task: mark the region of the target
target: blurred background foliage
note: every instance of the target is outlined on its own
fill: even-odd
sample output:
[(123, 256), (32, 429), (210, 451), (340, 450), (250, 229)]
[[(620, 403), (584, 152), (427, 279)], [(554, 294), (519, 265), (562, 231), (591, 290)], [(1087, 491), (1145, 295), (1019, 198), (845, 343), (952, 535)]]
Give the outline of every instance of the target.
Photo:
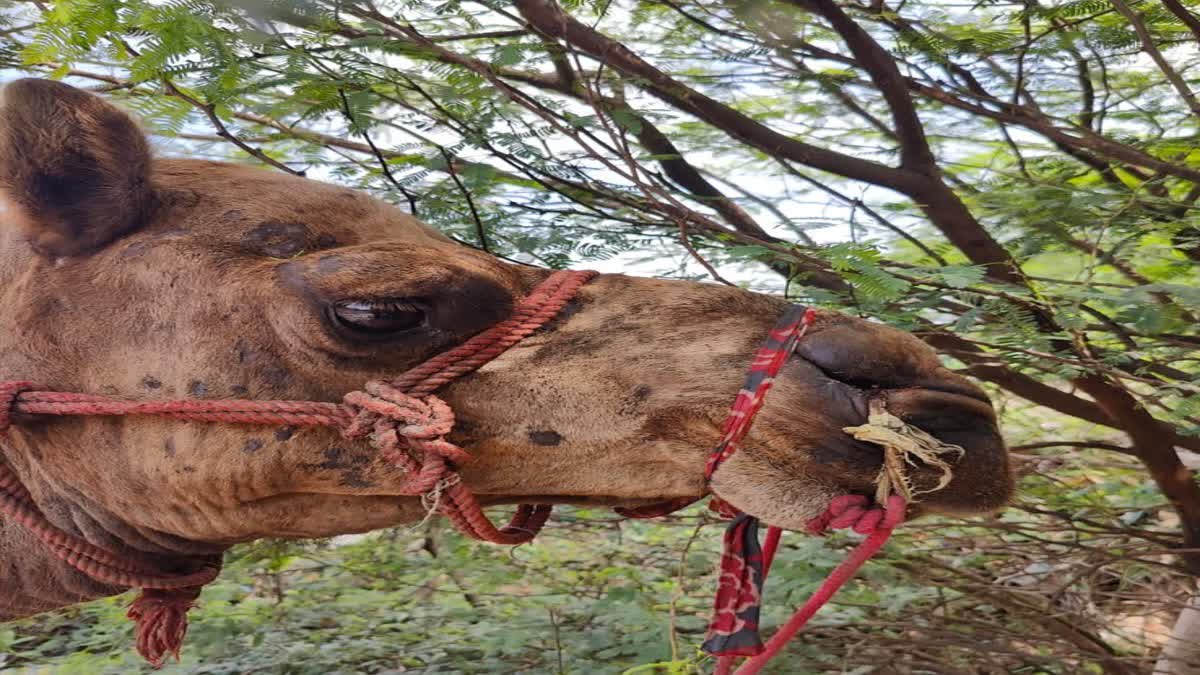
[[(142, 118), (163, 153), (249, 162), (371, 191), (469, 245), (525, 262), (732, 283), (879, 320), (916, 332), (942, 352), (948, 365), (983, 381), (1000, 409), (1022, 489), (1013, 507), (993, 518), (917, 520), (823, 612), (777, 673), (1200, 673), (1200, 482), (1200, 337), (1195, 328), (1200, 305), (1200, 152), (1197, 148), (1200, 18), (1195, 0), (570, 0), (554, 1), (190, 0), (3, 1), (0, 5), (0, 69), (57, 78), (104, 93)], [(234, 549), (221, 581), (205, 591), (182, 661), (165, 672), (692, 673), (712, 668), (697, 650), (706, 620), (720, 525), (700, 507), (658, 522), (624, 522), (605, 512), (563, 508), (535, 544), (508, 550), (467, 543), (438, 523), (327, 542), (263, 542)], [(120, 597), (0, 627), (0, 669), (74, 673), (137, 671)], [(778, 625), (838, 561), (852, 540), (791, 535), (768, 587), (766, 626)]]

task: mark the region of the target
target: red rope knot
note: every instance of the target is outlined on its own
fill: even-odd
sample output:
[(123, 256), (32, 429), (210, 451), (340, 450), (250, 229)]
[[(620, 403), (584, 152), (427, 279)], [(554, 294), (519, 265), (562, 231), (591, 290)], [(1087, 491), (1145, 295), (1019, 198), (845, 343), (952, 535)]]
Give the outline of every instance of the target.
[(866, 496), (852, 494), (839, 496), (832, 499), (825, 512), (805, 524), (809, 534), (820, 535), (831, 529), (850, 529), (859, 534), (872, 534), (879, 530), (892, 530), (905, 518), (906, 504), (904, 499), (895, 495), (889, 498), (887, 505), (876, 505)]
[(8, 382), (0, 382), (0, 433), (7, 431), (12, 425), (13, 417), (17, 411), (17, 407), (20, 395), (26, 391), (45, 390), (43, 386), (32, 382), (22, 381), (12, 381)]
[(367, 437), (384, 458), (400, 467), (409, 474), (408, 482), (398, 488), (401, 494), (423, 495), (437, 490), (443, 480), (451, 478), (452, 470), (448, 463), (462, 464), (470, 460), (470, 455), (445, 439), (455, 423), (455, 416), (449, 405), (434, 395), (412, 396), (384, 382), (374, 381), (366, 384), (363, 390), (349, 393), (344, 398), (345, 404), (356, 411), (354, 418), (343, 430), (343, 436), (349, 439)]
[(136, 648), (139, 654), (155, 668), (161, 667), (169, 654), (177, 660), (188, 628), (187, 613), (193, 607), (203, 587), (197, 586), (192, 588), (169, 590), (144, 590), (128, 609), (127, 617), (136, 623)]

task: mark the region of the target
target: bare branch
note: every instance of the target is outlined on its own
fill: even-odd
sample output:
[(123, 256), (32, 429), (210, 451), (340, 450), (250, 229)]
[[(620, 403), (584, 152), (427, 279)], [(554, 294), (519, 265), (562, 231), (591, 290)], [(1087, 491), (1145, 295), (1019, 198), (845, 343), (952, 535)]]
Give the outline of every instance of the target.
[(490, 253), (490, 249), (483, 223), (474, 202), (472, 195), (460, 179), (454, 165), (454, 159), (444, 147), (437, 146), (447, 165), (447, 172), (466, 201), (472, 216), (480, 249)]
[(1011, 446), (1009, 451), (1021, 451), (1060, 447), (1067, 447), (1087, 449), (1100, 449), (1133, 456), (1137, 456), (1130, 448), (1113, 443), (1102, 441), (1088, 440), (1086, 441), (1052, 441), (1029, 443)]
[(1193, 14), (1177, 0), (1162, 0), (1163, 5), (1186, 25), (1192, 33), (1197, 42), (1200, 43), (1200, 18)]
[(862, 28), (856, 23), (832, 0), (785, 0), (790, 4), (806, 9), (824, 18), (842, 38), (857, 62), (868, 74), (887, 103), (892, 115), (894, 127), (901, 144), (901, 167), (933, 177), (938, 176), (940, 172), (904, 80), (893, 58)]
[(1102, 376), (1089, 374), (1075, 380), (1079, 387), (1094, 399), (1100, 407), (1120, 425), (1133, 441), (1133, 449), (1149, 471), (1154, 480), (1180, 516), (1184, 547), (1198, 550), (1192, 553), (1181, 553), (1184, 562), (1194, 574), (1200, 575), (1200, 485), (1183, 465), (1173, 446), (1173, 429), (1167, 424), (1156, 419), (1125, 390), (1114, 386)]
[(1200, 120), (1200, 102), (1182, 77), (1165, 58), (1152, 37), (1141, 15), (1133, 10), (1124, 0), (1110, 0), (1114, 8), (1129, 21), (1137, 35), (1143, 50), (1153, 61), (1195, 116)]
[(650, 64), (624, 46), (606, 37), (567, 14), (552, 0), (517, 0), (516, 4), (522, 15), (534, 29), (549, 37), (564, 40), (581, 51), (633, 78), (638, 86), (664, 101), (703, 120), (751, 146), (773, 155), (780, 155), (797, 162), (885, 187), (914, 186), (916, 177), (907, 172), (874, 162), (835, 152), (790, 138), (727, 106), (681, 83)]
[[(377, 160), (383, 174), (388, 181), (405, 197), (409, 204), (411, 214), (417, 217), (417, 197), (398, 182), (392, 173), (387, 159), (376, 145), (365, 127), (360, 125), (354, 116), (348, 99), (343, 89), (339, 88), (338, 92), (343, 108), (343, 112), (350, 124), (351, 131), (357, 129), (369, 147), (371, 152)], [(448, 165), (453, 171), (451, 164), (448, 159)]]
[[(639, 57), (626, 47), (568, 16), (553, 0), (518, 0), (517, 5), (524, 18), (539, 32), (566, 42), (637, 80), (640, 87), (668, 103), (694, 115), (740, 140), (771, 155), (844, 176), (894, 189), (912, 198), (938, 228), (976, 264), (984, 265), (988, 275), (997, 280), (1022, 285), (1024, 280), (1011, 256), (980, 225), (961, 201), (940, 179), (936, 165), (923, 154), (914, 147), (912, 162), (921, 167), (919, 171), (909, 167), (897, 169), (813, 146), (791, 139), (675, 80)], [(919, 135), (914, 140), (924, 143), (924, 135), (914, 115), (903, 124), (915, 124)]]
[(296, 176), (305, 176), (305, 171), (293, 169), (285, 164), (271, 157), (261, 150), (246, 143), (228, 129), (215, 111), (215, 106), (200, 100), (185, 93), (169, 81), (164, 80), (164, 84), (169, 95), (179, 98), (190, 103), (202, 112), (214, 127), (217, 134), (250, 155), (271, 166)]

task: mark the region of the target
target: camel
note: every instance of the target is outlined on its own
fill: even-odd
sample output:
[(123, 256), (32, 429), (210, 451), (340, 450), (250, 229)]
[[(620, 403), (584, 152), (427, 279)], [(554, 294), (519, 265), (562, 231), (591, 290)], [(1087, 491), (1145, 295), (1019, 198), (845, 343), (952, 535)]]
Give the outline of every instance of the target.
[[(502, 260), (455, 242), (400, 210), (362, 192), (257, 167), (193, 159), (154, 157), (146, 135), (132, 118), (99, 96), (52, 80), (22, 79), (0, 88), (0, 308), (0, 380), (34, 380), (59, 391), (86, 392), (130, 399), (277, 399), (336, 401), (370, 380), (385, 380), (499, 322), (551, 271)], [(993, 406), (982, 389), (947, 368), (922, 340), (885, 325), (822, 310), (778, 378), (742, 449), (705, 481), (704, 465), (751, 357), (788, 302), (724, 285), (601, 274), (586, 284), (551, 322), (479, 370), (438, 391), (458, 417), (448, 439), (472, 455), (457, 471), (484, 506), (520, 503), (639, 507), (712, 493), (738, 509), (784, 529), (801, 529), (839, 494), (871, 494), (882, 460), (880, 447), (846, 435), (842, 428), (863, 423), (873, 403), (963, 452), (952, 461), (952, 482), (912, 506), (912, 514), (982, 514), (1003, 507), (1014, 486)], [(421, 520), (427, 513), (419, 498), (401, 494), (406, 472), (364, 443), (346, 440), (333, 429), (199, 423), (157, 418), (27, 418), (0, 436), (0, 459), (54, 526), (96, 545), (169, 571), (256, 538), (313, 538), (364, 532)], [(94, 580), (53, 556), (22, 527), (0, 519), (0, 620), (11, 620), (128, 590)], [(917, 466), (914, 481), (937, 482), (939, 472)]]

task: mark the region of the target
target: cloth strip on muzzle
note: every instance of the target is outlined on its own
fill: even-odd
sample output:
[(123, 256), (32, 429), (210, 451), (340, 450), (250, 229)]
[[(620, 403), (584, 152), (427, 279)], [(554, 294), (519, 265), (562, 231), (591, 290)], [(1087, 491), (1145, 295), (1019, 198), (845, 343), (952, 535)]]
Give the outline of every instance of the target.
[[(715, 675), (725, 675), (731, 671), (735, 656), (751, 656), (738, 670), (738, 675), (757, 674), (834, 594), (886, 542), (894, 528), (903, 520), (907, 504), (903, 497), (893, 494), (872, 508), (866, 496), (846, 495), (834, 498), (826, 512), (808, 523), (808, 530), (813, 533), (849, 527), (869, 536), (827, 578), (820, 588), (764, 646), (758, 631), (763, 587), (783, 531), (770, 525), (764, 545), (758, 544), (759, 519), (741, 512), (714, 494), (709, 507), (731, 521), (725, 533), (713, 613), (702, 649), (718, 657)], [(794, 304), (781, 316), (752, 360), (744, 383), (735, 398), (722, 428), (722, 437), (706, 461), (705, 476), (709, 481), (721, 465), (738, 451), (777, 376), (815, 320), (815, 310)], [(685, 498), (631, 509), (617, 509), (620, 514), (635, 518), (650, 518), (669, 514), (700, 499)], [(903, 451), (886, 445), (884, 451), (893, 457), (903, 457)], [(866, 434), (874, 420), (856, 429)]]

